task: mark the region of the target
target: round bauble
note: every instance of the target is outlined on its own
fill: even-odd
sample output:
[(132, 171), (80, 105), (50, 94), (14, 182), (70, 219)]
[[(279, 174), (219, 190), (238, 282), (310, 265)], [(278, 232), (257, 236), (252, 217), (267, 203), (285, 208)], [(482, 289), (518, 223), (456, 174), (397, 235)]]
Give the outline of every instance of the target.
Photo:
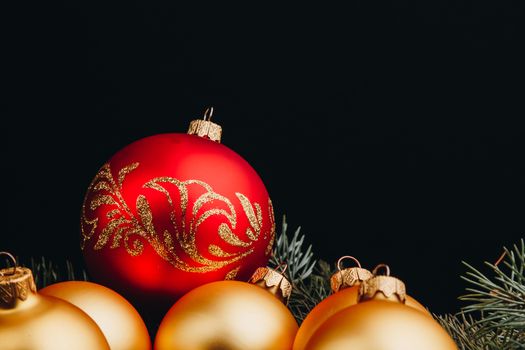
[[(338, 260), (337, 264), (338, 270), (331, 278), (331, 282), (332, 294), (323, 300), (311, 310), (300, 326), (294, 343), (293, 350), (304, 350), (308, 341), (318, 328), (328, 319), (336, 313), (346, 308), (357, 304), (358, 300), (360, 287), (363, 282), (373, 277), (373, 273), (367, 270), (362, 268), (358, 260), (350, 256), (344, 256)], [(416, 309), (429, 316), (431, 315), (424, 306), (410, 296), (406, 295), (405, 305)], [(342, 269), (341, 262), (345, 259), (352, 259), (357, 263), (358, 267), (354, 267)]]
[[(337, 265), (338, 271), (330, 279), (332, 294), (323, 300), (313, 308), (303, 321), (299, 329), (293, 345), (293, 350), (303, 350), (308, 341), (317, 329), (331, 316), (344, 308), (357, 304), (359, 287), (363, 281), (367, 280), (372, 277), (372, 273), (365, 269), (361, 268), (360, 262), (355, 258), (351, 256), (343, 256), (338, 260)], [(346, 259), (351, 259), (355, 261), (358, 266), (342, 269), (341, 262)]]
[(265, 265), (271, 253), (275, 235), (275, 228), (272, 204), (265, 186), (256, 172), (241, 156), (220, 143), (220, 127), (208, 120), (196, 120), (190, 126), (189, 134), (164, 134), (148, 137), (132, 143), (115, 154), (99, 171), (88, 188), (82, 209), (81, 222), (81, 245), (88, 268), (95, 281), (110, 287), (131, 300), (151, 306), (174, 301), (188, 291), (203, 284), (224, 279), (247, 279), (258, 266)]
[[(217, 349), (226, 350), (290, 350), (298, 327), (293, 316), (281, 300), (267, 290), (283, 290), (283, 286), (278, 279), (262, 277), (269, 289), (266, 290), (256, 285), (238, 281), (223, 281), (211, 283), (194, 289), (176, 302), (166, 315), (159, 328), (155, 341), (154, 350), (213, 350)], [(285, 287), (284, 294), (289, 293)], [(260, 282), (255, 279), (254, 283)]]
[[(444, 329), (435, 321), (423, 313), (407, 306), (389, 301), (374, 300), (361, 303), (345, 309), (335, 314), (322, 324), (313, 335), (306, 345), (305, 350), (326, 350), (330, 349), (362, 350), (366, 349), (375, 350), (457, 350), (455, 343)], [(362, 344), (356, 345), (358, 339), (367, 344), (368, 348)]]
[[(365, 349), (376, 350), (457, 350), (455, 343), (445, 330), (429, 315), (413, 307), (405, 305), (407, 298), (405, 286), (401, 280), (391, 277), (388, 266), (381, 264), (373, 270), (376, 274), (379, 267), (386, 267), (387, 276), (376, 275), (360, 284), (357, 304), (346, 308), (336, 313), (325, 321), (314, 333), (308, 341), (305, 350), (322, 350), (333, 349), (336, 343), (341, 349), (350, 350), (361, 350)], [(356, 345), (356, 340), (363, 341), (366, 345)]]
[(0, 270), (0, 349), (5, 350), (94, 350), (110, 350), (109, 346), (102, 332), (95, 322), (85, 313), (74, 305), (59, 299), (38, 294), (34, 282), (31, 271), (26, 268), (17, 267), (16, 269), (9, 268)]
[(120, 295), (108, 288), (94, 283), (81, 281), (69, 281), (54, 284), (39, 290), (39, 294), (55, 297), (66, 301), (76, 306), (89, 315), (101, 329), (112, 350), (147, 350), (151, 349), (151, 341), (146, 327), (139, 314), (131, 304)]

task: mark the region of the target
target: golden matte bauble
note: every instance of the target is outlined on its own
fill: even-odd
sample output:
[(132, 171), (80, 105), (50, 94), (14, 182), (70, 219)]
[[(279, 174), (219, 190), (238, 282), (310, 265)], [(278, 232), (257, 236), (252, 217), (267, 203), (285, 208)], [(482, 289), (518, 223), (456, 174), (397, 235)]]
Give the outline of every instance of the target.
[[(312, 309), (311, 311), (304, 320), (300, 327), (294, 342), (293, 350), (303, 350), (305, 347), (308, 341), (317, 329), (329, 318), (336, 313), (346, 308), (358, 303), (359, 285), (341, 290), (329, 296)], [(413, 298), (407, 295), (406, 298), (406, 305), (422, 312), (428, 317), (430, 314), (427, 309)]]
[(237, 281), (221, 281), (204, 285), (191, 291), (174, 304), (164, 318), (159, 328), (154, 345), (155, 350), (286, 350), (290, 350), (298, 327), (294, 318), (285, 305), (276, 297), (264, 289), (256, 285)]
[(52, 297), (39, 295), (36, 291), (31, 271), (26, 268), (17, 267), (16, 269), (0, 269), (0, 349), (7, 350), (111, 350), (102, 332), (95, 322), (85, 313), (75, 306), (65, 301)]
[(136, 310), (127, 300), (117, 293), (110, 289), (95, 283), (80, 281), (68, 281), (54, 284), (40, 290), (40, 294), (51, 296), (67, 301), (78, 307), (88, 314), (97, 324), (100, 328), (105, 336), (110, 346), (111, 350), (151, 350), (151, 341), (146, 327), (142, 319)]
[(369, 300), (345, 309), (332, 316), (318, 328), (306, 345), (305, 350), (331, 350), (336, 349), (355, 350), (457, 350), (455, 343), (447, 333), (437, 322), (427, 315), (415, 309), (396, 302), (379, 300)]

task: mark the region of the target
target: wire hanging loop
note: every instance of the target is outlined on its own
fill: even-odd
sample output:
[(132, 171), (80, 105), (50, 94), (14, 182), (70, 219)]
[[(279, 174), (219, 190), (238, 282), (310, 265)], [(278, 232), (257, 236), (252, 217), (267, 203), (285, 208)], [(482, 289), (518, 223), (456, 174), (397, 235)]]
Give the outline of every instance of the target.
[[(2, 251), (1, 253), (0, 251), (0, 255), (6, 255), (12, 261), (13, 265), (13, 269), (11, 274), (9, 275), (14, 275), (16, 273), (17, 263), (17, 262), (14, 256), (8, 252)], [(0, 272), (0, 275), (4, 275), (5, 274)]]
[(361, 264), (360, 264), (359, 260), (352, 256), (347, 255), (338, 259), (337, 264), (337, 268), (340, 273), (342, 270), (342, 268), (341, 263), (346, 259), (350, 259), (354, 261), (357, 265), (358, 268), (361, 268)]
[(209, 107), (205, 110), (203, 118), (204, 121), (211, 121), (211, 117), (213, 116), (214, 109), (213, 107)]
[(383, 275), (390, 276), (390, 269), (388, 265), (383, 263), (381, 263), (376, 266), (372, 272), (373, 275), (376, 276), (377, 276), (380, 269), (383, 268), (385, 269), (385, 274)]
[(280, 262), (279, 265), (276, 266), (275, 270), (279, 271), (283, 276), (288, 267), (288, 264), (284, 262)]

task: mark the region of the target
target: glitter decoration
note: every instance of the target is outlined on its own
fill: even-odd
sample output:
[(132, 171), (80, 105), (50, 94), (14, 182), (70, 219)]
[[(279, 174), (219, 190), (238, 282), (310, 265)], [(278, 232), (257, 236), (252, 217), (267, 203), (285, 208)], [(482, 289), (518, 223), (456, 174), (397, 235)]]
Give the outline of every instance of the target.
[[(117, 181), (113, 178), (109, 163), (103, 166), (88, 188), (88, 193), (94, 193), (92, 199), (83, 203), (81, 224), (82, 240), (81, 248), (86, 250), (86, 242), (91, 240), (99, 224), (99, 218), (88, 218), (86, 207), (94, 210), (102, 206), (114, 207), (106, 213), (107, 220), (100, 232), (93, 246), (93, 250), (125, 248), (130, 256), (139, 256), (143, 251), (145, 243), (149, 244), (161, 258), (182, 271), (203, 273), (217, 270), (233, 263), (247, 256), (253, 252), (251, 244), (260, 238), (263, 218), (260, 203), (251, 203), (247, 196), (240, 193), (235, 194), (250, 225), (245, 231), (249, 241), (244, 241), (233, 232), (237, 224), (237, 212), (229, 199), (213, 191), (212, 187), (200, 180), (190, 180), (182, 181), (169, 177), (157, 177), (145, 183), (142, 187), (154, 190), (164, 195), (170, 208), (170, 217), (174, 236), (167, 231), (159, 234), (154, 223), (154, 216), (146, 195), (139, 195), (136, 200), (136, 216), (124, 200), (121, 192), (127, 176), (140, 166), (135, 162), (119, 170)], [(198, 249), (196, 239), (198, 229), (209, 217), (218, 215), (225, 217), (228, 222), (220, 224), (217, 230), (218, 235), (223, 241), (236, 248), (245, 248), (243, 252), (231, 253), (213, 244), (208, 245), (207, 252), (213, 256), (224, 260), (213, 260), (205, 257)], [(191, 206), (191, 216), (188, 228), (186, 224), (187, 220), (177, 220), (177, 214), (185, 217), (188, 213), (188, 186), (198, 186), (204, 191)], [(270, 232), (266, 233), (271, 238), (264, 254), (269, 255), (275, 236), (275, 225), (271, 200), (268, 204), (272, 224)], [(172, 195), (165, 185), (173, 185), (177, 190), (180, 197), (180, 208), (175, 208)], [(203, 266), (191, 265), (177, 254), (175, 247), (176, 242), (187, 256)], [(209, 202), (218, 201), (224, 204), (224, 208), (201, 209)]]

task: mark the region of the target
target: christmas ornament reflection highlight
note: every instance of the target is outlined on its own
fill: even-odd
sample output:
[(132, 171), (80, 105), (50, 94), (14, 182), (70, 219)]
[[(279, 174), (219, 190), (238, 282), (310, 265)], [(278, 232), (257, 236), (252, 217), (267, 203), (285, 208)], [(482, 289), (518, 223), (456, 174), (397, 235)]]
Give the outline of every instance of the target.
[(129, 302), (117, 293), (108, 288), (94, 283), (82, 281), (70, 281), (64, 282), (56, 283), (39, 290), (39, 294), (55, 297), (66, 301), (78, 307), (92, 318), (101, 329), (112, 350), (147, 350), (151, 349), (151, 343), (147, 329), (139, 314)]
[(305, 349), (310, 350), (326, 350), (331, 349), (360, 350), (366, 349), (375, 350), (457, 350), (454, 341), (438, 323), (426, 314), (412, 307), (405, 305), (406, 297), (405, 284), (400, 280), (390, 276), (387, 270), (387, 276), (374, 276), (361, 284), (359, 294), (359, 303), (338, 312), (329, 318), (317, 329), (308, 342)]
[(0, 270), (0, 349), (5, 350), (94, 350), (110, 350), (109, 346), (102, 332), (95, 322), (85, 313), (74, 305), (59, 299), (38, 294), (36, 288), (31, 270), (21, 267), (16, 267), (15, 259), (9, 253), (1, 252), (0, 254), (10, 256), (15, 263), (14, 268), (5, 268)]
[(283, 276), (274, 270), (267, 268), (263, 268), (256, 271), (249, 283), (237, 281), (223, 281), (207, 284), (191, 291), (175, 303), (166, 315), (159, 328), (155, 341), (154, 349), (159, 350), (211, 350), (215, 349), (228, 350), (290, 350), (298, 327), (294, 317), (282, 301), (287, 299), (291, 292), (291, 285)]
[(192, 121), (187, 134), (172, 133), (152, 136), (136, 141), (116, 153), (99, 171), (88, 188), (82, 209), (81, 222), (82, 233), (81, 245), (88, 268), (95, 280), (134, 300), (139, 300), (150, 306), (163, 300), (171, 303), (186, 292), (205, 283), (227, 279), (247, 279), (258, 266), (264, 266), (268, 261), (275, 238), (275, 223), (272, 204), (265, 187), (257, 173), (241, 156), (220, 143), (222, 128), (210, 121), (212, 109), (208, 109), (203, 120)]

